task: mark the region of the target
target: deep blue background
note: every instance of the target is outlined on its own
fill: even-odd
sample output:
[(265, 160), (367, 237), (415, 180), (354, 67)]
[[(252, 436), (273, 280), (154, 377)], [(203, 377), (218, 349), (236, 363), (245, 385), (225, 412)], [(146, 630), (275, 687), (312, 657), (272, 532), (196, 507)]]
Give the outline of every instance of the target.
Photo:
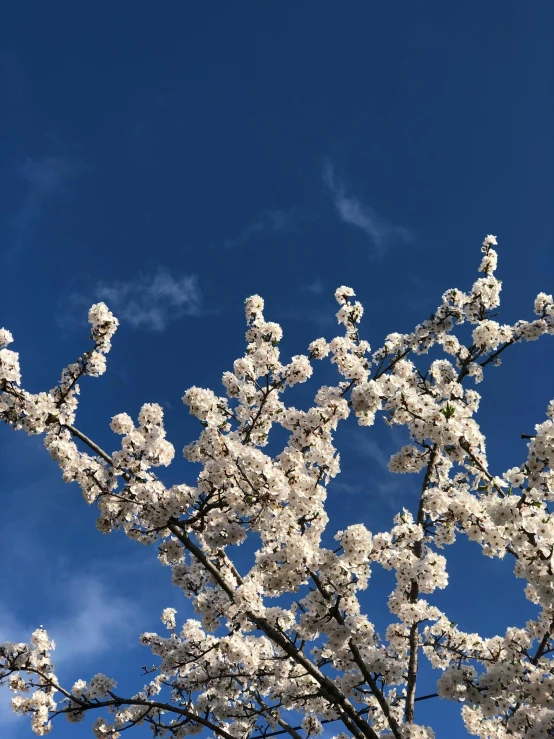
[[(266, 298), (266, 317), (284, 326), (283, 357), (303, 352), (313, 338), (336, 335), (334, 290), (340, 284), (352, 285), (367, 310), (361, 332), (376, 348), (389, 331), (408, 331), (433, 311), (447, 287), (469, 288), (476, 276), (484, 234), (498, 234), (503, 298), (501, 322), (530, 319), (535, 294), (553, 289), (553, 5), (547, 0), (449, 3), (293, 2), (148, 2), (45, 3), (21, 1), (2, 6), (0, 68), (2, 75), (1, 156), (0, 325), (13, 331), (22, 363), (24, 388), (36, 392), (53, 387), (63, 367), (88, 348), (86, 313), (92, 303), (104, 298), (121, 321), (105, 377), (84, 382), (78, 426), (111, 451), (119, 444), (107, 424), (121, 410), (136, 416), (143, 401), (166, 406), (168, 435), (177, 448), (177, 463), (160, 474), (164, 482), (193, 481), (198, 469), (184, 462), (179, 452), (200, 430), (179, 399), (192, 384), (220, 389), (220, 376), (243, 351), (243, 299), (255, 292)], [(58, 672), (65, 683), (101, 671), (118, 679), (123, 694), (141, 690), (140, 666), (153, 661), (136, 640), (142, 630), (165, 630), (158, 620), (163, 606), (178, 607), (180, 621), (194, 614), (150, 551), (117, 534), (101, 538), (76, 486), (66, 486), (38, 440), (2, 427), (0, 434), (2, 516), (0, 638), (23, 640), (42, 622), (56, 639)], [(548, 338), (511, 349), (500, 369), (488, 368), (480, 417), (495, 474), (524, 460), (526, 449), (519, 433), (530, 433), (554, 395), (552, 342)], [(386, 461), (402, 442), (381, 424), (358, 431), (352, 422), (337, 435), (345, 472), (329, 486), (330, 533), (360, 520), (375, 532), (390, 528), (392, 516), (403, 506), (415, 509), (418, 479), (387, 474)], [(486, 560), (476, 546), (462, 541), (450, 550), (451, 587), (435, 599), (464, 629), (494, 635), (510, 624), (523, 625), (535, 612), (511, 574), (511, 563)], [(457, 706), (434, 700), (418, 704), (417, 719), (454, 738), (465, 736)], [(376, 571), (367, 594), (368, 609), (382, 632), (387, 622), (386, 597), (392, 586), (391, 574)], [(28, 720), (13, 718), (2, 690), (1, 735), (20, 739), (30, 736)], [(53, 730), (58, 737), (90, 736), (88, 725), (70, 726), (61, 717)], [(417, 693), (433, 692), (432, 680), (424, 675)], [(317, 367), (320, 382), (336, 377), (327, 368)], [(308, 394), (289, 394), (301, 405), (315, 390)]]

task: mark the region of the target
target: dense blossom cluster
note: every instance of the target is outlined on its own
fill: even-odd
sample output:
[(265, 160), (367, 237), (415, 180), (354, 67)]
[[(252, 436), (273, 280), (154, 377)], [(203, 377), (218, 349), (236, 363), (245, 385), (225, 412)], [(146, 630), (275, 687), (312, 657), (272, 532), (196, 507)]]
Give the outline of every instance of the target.
[[(0, 644), (0, 672), (14, 692), (13, 711), (31, 715), (33, 731), (40, 736), (51, 729), (50, 717), (61, 711), (71, 723), (81, 721), (87, 712), (106, 707), (114, 716), (97, 718), (92, 728), (97, 739), (117, 739), (130, 725), (150, 723), (156, 736), (183, 737), (206, 729), (215, 737), (246, 739), (278, 729), (296, 739), (320, 735), (326, 722), (341, 722), (340, 738), (432, 739), (434, 732), (414, 720), (420, 654), (441, 673), (436, 687), (439, 698), (461, 702), (467, 732), (484, 739), (554, 737), (554, 522), (549, 510), (554, 498), (554, 400), (528, 442), (526, 458), (500, 475), (489, 472), (484, 438), (475, 419), (481, 397), (472, 386), (509, 346), (554, 333), (553, 296), (540, 292), (534, 304), (536, 319), (503, 326), (490, 316), (498, 308), (501, 283), (494, 275), (497, 265), (496, 238), (488, 235), (483, 242), (481, 273), (469, 292), (448, 289), (434, 314), (407, 334), (392, 333), (374, 353), (357, 330), (364, 311), (351, 289), (342, 285), (335, 293), (343, 333), (329, 342), (320, 337), (286, 365), (280, 359), (281, 327), (265, 320), (261, 296), (246, 299), (247, 351), (223, 377), (225, 396), (195, 386), (182, 399), (203, 427), (197, 440), (183, 449), (186, 459), (202, 464), (196, 485), (165, 485), (150, 469), (171, 464), (175, 449), (165, 438), (162, 407), (145, 403), (136, 423), (124, 412), (112, 418), (111, 430), (122, 437), (120, 448), (108, 455), (74, 426), (81, 375), (102, 375), (117, 321), (102, 302), (89, 310), (94, 348), (64, 370), (58, 387), (35, 394), (22, 390), (18, 355), (5, 347), (14, 339), (6, 329), (0, 329), (0, 418), (13, 428), (44, 435), (46, 448), (62, 469), (64, 481), (78, 481), (87, 502), (99, 504), (98, 529), (105, 534), (120, 528), (138, 542), (158, 545), (160, 562), (172, 569), (172, 581), (192, 601), (199, 618), (179, 624), (175, 609), (165, 608), (160, 617), (169, 634), (143, 633), (139, 639), (158, 660), (144, 689), (127, 699), (115, 693), (116, 681), (101, 674), (63, 689), (49, 660), (53, 644), (42, 627), (33, 634), (31, 644)], [(390, 532), (371, 533), (362, 522), (336, 533), (337, 550), (320, 544), (327, 524), (326, 483), (340, 472), (340, 460), (332, 439), (339, 423), (352, 415), (360, 426), (373, 426), (379, 413), (389, 426), (406, 426), (412, 439), (389, 459), (390, 472), (422, 474), (421, 496), (415, 511), (400, 511)], [(448, 585), (447, 559), (441, 552), (462, 534), (478, 544), (487, 557), (512, 557), (528, 599), (540, 607), (540, 616), (491, 639), (460, 631), (450, 617), (424, 598)], [(358, 601), (376, 564), (394, 572), (397, 584), (387, 601), (393, 620), (381, 639)], [(284, 404), (284, 390), (311, 377), (313, 361), (327, 358), (336, 365), (341, 381), (318, 389), (307, 412)], [(241, 575), (232, 561), (232, 549), (254, 533), (260, 543), (251, 570)], [(275, 423), (289, 432), (286, 446), (273, 458), (263, 451)], [(473, 325), (471, 346), (464, 345), (454, 332), (464, 322)], [(419, 358), (434, 347), (445, 353), (423, 370)], [(269, 604), (287, 592), (299, 596), (289, 608)], [(288, 724), (282, 712), (291, 709), (302, 715), (298, 727)]]

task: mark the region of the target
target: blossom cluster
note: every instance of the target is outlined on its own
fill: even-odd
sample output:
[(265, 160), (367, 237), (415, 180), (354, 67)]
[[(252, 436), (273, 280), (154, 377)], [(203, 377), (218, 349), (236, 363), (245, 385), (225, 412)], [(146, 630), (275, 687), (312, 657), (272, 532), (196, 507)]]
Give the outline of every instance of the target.
[[(151, 468), (170, 465), (175, 450), (166, 437), (160, 405), (143, 404), (136, 424), (125, 411), (114, 416), (109, 426), (121, 439), (119, 448), (108, 454), (74, 427), (81, 376), (103, 374), (117, 320), (102, 302), (89, 310), (94, 348), (64, 369), (58, 387), (35, 394), (22, 390), (18, 354), (5, 348), (14, 339), (8, 330), (0, 329), (0, 418), (14, 429), (44, 435), (45, 445), (67, 481), (77, 481), (87, 502), (99, 505), (98, 529), (104, 534), (119, 529), (141, 544), (157, 544), (160, 563), (171, 568), (172, 583), (191, 599), (198, 617), (179, 625), (175, 609), (165, 607), (161, 616), (167, 634), (143, 633), (139, 639), (158, 661), (151, 680), (132, 698), (117, 696), (115, 679), (100, 674), (62, 690), (49, 659), (52, 645), (43, 629), (34, 633), (31, 645), (0, 645), (0, 676), (9, 678), (14, 711), (31, 714), (34, 733), (46, 734), (57, 711), (74, 723), (104, 702), (114, 714), (112, 722), (99, 717), (92, 728), (97, 739), (115, 738), (132, 725), (150, 722), (159, 736), (183, 737), (207, 729), (216, 737), (246, 739), (275, 726), (295, 737), (321, 735), (324, 722), (340, 721), (343, 737), (433, 738), (433, 730), (414, 721), (419, 656), (441, 672), (436, 691), (441, 698), (463, 703), (462, 715), (469, 734), (481, 737), (540, 737), (554, 734), (554, 572), (554, 521), (548, 509), (554, 498), (554, 400), (528, 442), (526, 458), (498, 475), (489, 471), (484, 436), (476, 419), (481, 396), (473, 386), (510, 346), (554, 334), (554, 300), (541, 292), (533, 303), (536, 319), (508, 325), (492, 320), (500, 299), (495, 236), (487, 235), (482, 246), (481, 274), (468, 292), (449, 288), (432, 316), (405, 334), (391, 333), (375, 352), (359, 332), (363, 309), (351, 288), (342, 285), (335, 292), (341, 336), (311, 342), (307, 354), (280, 361), (281, 326), (264, 318), (264, 300), (256, 294), (245, 301), (247, 350), (222, 377), (224, 395), (196, 386), (184, 392), (183, 402), (202, 426), (197, 439), (182, 450), (187, 460), (201, 464), (196, 484), (166, 486)], [(326, 510), (327, 484), (340, 473), (340, 458), (333, 441), (338, 425), (352, 416), (360, 427), (373, 427), (379, 414), (387, 425), (407, 428), (411, 440), (390, 457), (390, 472), (422, 475), (421, 496), (413, 511), (399, 511), (390, 531), (373, 533), (361, 522), (336, 533), (337, 549), (326, 548), (321, 541), (329, 522)], [(513, 557), (515, 575), (525, 581), (525, 595), (538, 607), (540, 616), (491, 639), (464, 632), (427, 597), (449, 585), (445, 548), (464, 535), (491, 557)], [(362, 608), (358, 593), (368, 588), (376, 565), (395, 572), (395, 586), (387, 603), (393, 620), (382, 638)], [(339, 382), (318, 388), (308, 411), (284, 403), (286, 389), (311, 379), (314, 361), (327, 359), (337, 368)], [(231, 553), (250, 536), (260, 542), (250, 571), (240, 574)], [(287, 431), (287, 442), (277, 455), (264, 452), (274, 425)], [(282, 712), (292, 709), (303, 716), (299, 727), (289, 726)], [(456, 332), (465, 323), (472, 325), (470, 346)], [(292, 606), (273, 605), (275, 597), (296, 594)], [(444, 353), (423, 367), (422, 355)]]

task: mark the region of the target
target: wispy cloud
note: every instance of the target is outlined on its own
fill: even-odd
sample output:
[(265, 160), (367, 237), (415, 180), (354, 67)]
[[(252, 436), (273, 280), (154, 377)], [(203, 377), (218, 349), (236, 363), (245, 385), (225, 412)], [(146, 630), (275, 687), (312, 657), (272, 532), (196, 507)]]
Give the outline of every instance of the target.
[(360, 496), (361, 495), (377, 498), (385, 503), (386, 507), (396, 513), (402, 509), (406, 504), (410, 491), (405, 484), (405, 480), (393, 478), (387, 479), (383, 477), (376, 478), (367, 476), (357, 482), (347, 482), (339, 479), (331, 483), (330, 487), (332, 495), (336, 493), (344, 495)]
[(279, 306), (279, 312), (282, 317), (290, 320), (306, 322), (307, 321), (319, 327), (322, 331), (326, 330), (333, 331), (336, 329), (337, 323), (333, 309), (329, 310), (323, 310), (317, 306), (306, 304), (303, 305), (297, 304), (292, 307), (290, 303), (284, 303)]
[(48, 627), (49, 634), (56, 642), (55, 658), (56, 664), (63, 665), (76, 662), (81, 663), (88, 658), (107, 653), (115, 644), (120, 648), (131, 648), (136, 645), (137, 635), (140, 629), (140, 610), (137, 605), (109, 589), (101, 580), (94, 576), (86, 576), (70, 580), (65, 590), (64, 603), (70, 605), (63, 616), (54, 619)]
[(302, 285), (301, 289), (303, 292), (307, 292), (313, 295), (322, 295), (324, 291), (325, 287), (319, 275), (316, 275), (312, 281), (303, 285)]
[(259, 233), (264, 232), (286, 231), (292, 227), (297, 219), (296, 210), (293, 208), (288, 210), (278, 209), (263, 210), (254, 221), (246, 226), (238, 236), (224, 242), (224, 247), (227, 249), (239, 246), (249, 241)]
[(54, 197), (63, 192), (69, 180), (73, 177), (83, 168), (83, 164), (77, 164), (66, 159), (54, 156), (48, 156), (41, 159), (27, 159), (15, 168), (18, 175), (24, 182), (27, 189), (20, 207), (17, 211), (8, 221), (13, 231), (13, 240), (3, 256), (13, 258), (26, 246), (34, 234), (45, 208)]
[[(104, 657), (115, 650), (123, 657), (123, 651), (136, 647), (140, 631), (141, 613), (137, 604), (121, 596), (95, 576), (81, 573), (75, 573), (72, 577), (56, 583), (57, 601), (63, 609), (42, 624), (56, 644), (52, 657), (57, 673), (63, 679), (64, 672), (86, 671), (88, 664), (93, 665), (98, 657)], [(4, 605), (0, 605), (0, 643), (7, 641), (29, 643), (31, 634), (40, 624), (19, 620)], [(21, 728), (22, 735), (28, 736), (28, 721), (11, 712), (10, 701), (13, 693), (3, 686), (0, 690), (0, 731), (15, 737)], [(79, 676), (86, 678), (86, 673)]]
[(284, 302), (279, 305), (279, 310), (282, 317), (287, 319), (312, 323), (325, 331), (334, 330), (337, 324), (336, 319), (336, 305), (332, 299), (321, 299), (327, 289), (320, 276), (316, 273), (309, 281), (303, 282), (298, 285), (296, 298), (291, 302), (291, 295), (285, 296)]
[(12, 710), (10, 703), (14, 693), (8, 689), (7, 683), (0, 687), (0, 729), (4, 732), (3, 736), (8, 736), (14, 739), (23, 735), (23, 731), (28, 738), (29, 733), (29, 719), (23, 716), (15, 714)]
[[(87, 658), (94, 658), (110, 651), (113, 647), (124, 648), (131, 648), (135, 646), (140, 628), (140, 610), (137, 605), (107, 587), (100, 579), (93, 575), (78, 573), (75, 576), (57, 584), (58, 603), (63, 604), (63, 611), (49, 618), (43, 625), (57, 645), (52, 656), (56, 666), (71, 666), (75, 664), (83, 664)], [(0, 609), (0, 641), (29, 642), (31, 633), (40, 625), (36, 623), (28, 624), (20, 621), (3, 606)]]
[(399, 450), (409, 440), (407, 435), (402, 429), (390, 429), (388, 442), (384, 438), (380, 443), (366, 434), (362, 434), (349, 430), (345, 433), (345, 437), (348, 441), (348, 447), (360, 458), (370, 463), (369, 475), (365, 472), (357, 475), (360, 481), (353, 482), (343, 481), (340, 477), (332, 483), (333, 490), (348, 494), (366, 494), (378, 497), (384, 501), (388, 507), (396, 512), (406, 505), (407, 498), (413, 494), (415, 476), (402, 475), (391, 473), (388, 469), (388, 463), (392, 454)]
[(357, 495), (363, 492), (364, 488), (363, 484), (361, 482), (351, 483), (346, 482), (339, 478), (340, 479), (333, 480), (331, 484), (331, 488), (333, 492), (337, 492), (344, 493), (350, 495)]
[(373, 439), (366, 435), (355, 435), (353, 433), (350, 440), (351, 446), (360, 456), (370, 459), (375, 463), (383, 470), (388, 470), (388, 464), (390, 457), (378, 443)]
[(106, 302), (119, 320), (128, 323), (134, 328), (157, 332), (163, 331), (169, 322), (184, 316), (201, 316), (202, 295), (196, 275), (184, 275), (174, 278), (167, 269), (160, 267), (157, 272), (151, 275), (141, 274), (129, 281), (99, 282), (89, 296), (79, 293), (72, 293), (65, 302), (63, 313), (58, 316), (58, 324), (64, 328), (73, 328), (82, 324), (86, 318), (87, 311), (92, 303), (100, 301)]
[(410, 243), (413, 237), (410, 230), (401, 226), (396, 226), (377, 214), (374, 209), (360, 201), (357, 197), (348, 193), (348, 189), (345, 184), (337, 175), (331, 162), (326, 159), (323, 169), (323, 180), (331, 195), (337, 212), (342, 221), (353, 227), (360, 229), (369, 239), (372, 243), (374, 256), (381, 258), (392, 244), (400, 241)]

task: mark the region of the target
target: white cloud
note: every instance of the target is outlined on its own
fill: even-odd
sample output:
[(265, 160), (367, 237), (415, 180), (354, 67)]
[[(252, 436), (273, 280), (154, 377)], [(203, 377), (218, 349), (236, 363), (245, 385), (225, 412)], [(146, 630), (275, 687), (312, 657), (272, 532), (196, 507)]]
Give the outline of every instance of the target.
[(362, 483), (349, 483), (344, 481), (340, 479), (335, 479), (330, 483), (332, 492), (334, 493), (337, 492), (356, 495), (361, 493), (364, 491), (364, 487)]
[(402, 241), (409, 243), (412, 239), (412, 235), (409, 229), (400, 226), (396, 226), (377, 214), (375, 210), (348, 193), (344, 182), (337, 177), (332, 163), (327, 159), (323, 168), (323, 180), (331, 195), (338, 214), (342, 221), (363, 231), (373, 245), (373, 252), (376, 257), (382, 257), (390, 246), (396, 242)]
[(319, 295), (323, 294), (325, 287), (319, 275), (316, 275), (312, 282), (306, 284), (302, 286), (302, 291), (310, 293), (314, 295)]
[(351, 447), (362, 457), (371, 459), (374, 462), (382, 469), (388, 471), (388, 463), (390, 458), (376, 441), (366, 436), (356, 435), (349, 433), (349, 439)]
[(20, 731), (28, 737), (30, 732), (28, 718), (14, 713), (11, 708), (11, 698), (15, 695), (9, 689), (7, 685), (0, 686), (0, 730), (3, 730), (3, 736), (8, 736), (13, 739), (20, 735)]
[(140, 613), (137, 605), (115, 592), (94, 575), (76, 573), (57, 588), (58, 604), (63, 604), (63, 611), (59, 612), (48, 619), (45, 616), (43, 624), (22, 622), (6, 609), (5, 605), (0, 605), (0, 642), (8, 641), (29, 643), (32, 632), (42, 624), (56, 645), (52, 658), (56, 666), (72, 666), (84, 664), (87, 658), (92, 658), (106, 653), (115, 647), (120, 649), (136, 647), (140, 625)]
[(58, 157), (51, 156), (38, 160), (28, 159), (17, 168), (18, 173), (28, 184), (32, 191), (44, 197), (51, 195), (62, 188), (67, 179), (75, 173), (75, 167), (70, 161)]
[(95, 302), (104, 301), (120, 321), (125, 322), (138, 329), (157, 332), (164, 330), (169, 322), (183, 316), (200, 316), (202, 298), (196, 275), (184, 275), (175, 279), (167, 269), (160, 267), (157, 272), (151, 275), (142, 274), (129, 281), (98, 282), (90, 297), (80, 293), (74, 293), (69, 296), (63, 314), (58, 317), (58, 324), (64, 328), (74, 328), (85, 322), (88, 309)]
[(291, 228), (298, 218), (294, 208), (289, 210), (277, 209), (263, 210), (254, 221), (246, 226), (243, 230), (237, 237), (225, 241), (224, 246), (227, 249), (239, 246), (251, 240), (257, 234), (261, 232), (274, 231), (285, 231)]
[(15, 642), (22, 642), (29, 641), (29, 635), (24, 626), (15, 618), (13, 614), (9, 612), (4, 604), (0, 602), (0, 643), (8, 641)]
[(388, 478), (381, 475), (377, 477), (370, 476), (365, 473), (360, 478), (360, 482), (346, 482), (339, 479), (333, 480), (330, 484), (330, 495), (338, 494), (359, 496), (363, 495), (367, 497), (376, 498), (384, 502), (388, 509), (398, 513), (407, 503), (407, 501), (412, 492), (409, 485), (404, 477), (397, 476), (393, 477), (388, 472)]
[(327, 330), (331, 331), (336, 329), (337, 321), (333, 310), (323, 310), (317, 307), (310, 305), (306, 305), (291, 307), (290, 303), (279, 306), (279, 312), (282, 317), (290, 320), (306, 322), (307, 321), (319, 327), (322, 331)]
[(50, 635), (56, 642), (55, 663), (63, 666), (74, 663), (83, 663), (85, 659), (106, 653), (116, 646), (118, 650), (135, 646), (138, 638), (140, 615), (138, 607), (130, 601), (112, 591), (99, 579), (94, 576), (85, 576), (70, 580), (64, 594), (64, 603), (69, 604), (68, 612), (52, 621), (51, 625), (45, 625)]
[(360, 477), (360, 483), (343, 482), (339, 477), (332, 485), (339, 492), (354, 494), (366, 493), (373, 496), (377, 496), (385, 502), (389, 508), (397, 512), (406, 504), (407, 497), (413, 495), (415, 475), (404, 475), (391, 473), (388, 468), (390, 457), (410, 440), (404, 429), (389, 429), (389, 441), (382, 444), (366, 435), (361, 435), (349, 429), (345, 434), (349, 448), (356, 453), (359, 457), (372, 463), (370, 473), (364, 472)]
[[(140, 609), (136, 604), (124, 598), (93, 575), (76, 573), (57, 588), (58, 602), (64, 609), (50, 618), (45, 617), (43, 624), (22, 622), (0, 604), (0, 643), (7, 641), (29, 643), (33, 631), (41, 624), (56, 644), (52, 657), (57, 674), (64, 683), (64, 671), (84, 670), (81, 676), (86, 679), (87, 662), (93, 663), (98, 658), (115, 651), (119, 655), (137, 645), (140, 631)], [(11, 711), (10, 702), (13, 693), (5, 686), (0, 688), (0, 734), (16, 737), (19, 728), (26, 737), (29, 731), (28, 720), (16, 715)]]

